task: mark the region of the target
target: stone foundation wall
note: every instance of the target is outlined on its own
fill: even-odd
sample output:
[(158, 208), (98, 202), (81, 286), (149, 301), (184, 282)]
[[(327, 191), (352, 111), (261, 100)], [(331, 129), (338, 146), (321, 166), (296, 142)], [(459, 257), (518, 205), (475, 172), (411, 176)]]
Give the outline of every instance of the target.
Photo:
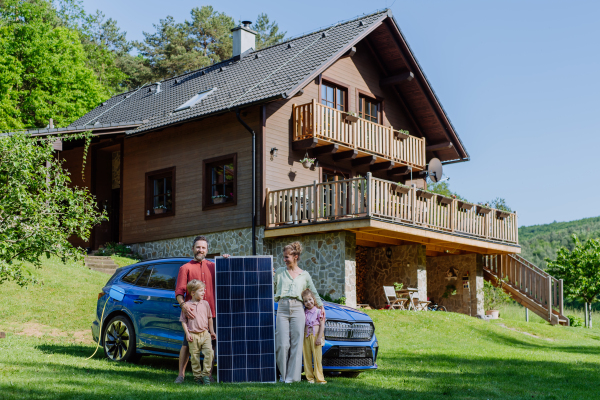
[[(232, 230), (205, 234), (201, 232), (197, 235), (151, 242), (139, 243), (131, 245), (131, 249), (135, 252), (141, 255), (143, 259), (149, 259), (167, 257), (192, 257), (192, 247), (193, 239), (199, 235), (203, 235), (207, 237), (208, 241), (208, 254), (229, 254), (237, 256), (252, 255), (251, 228), (244, 228), (246, 229)], [(264, 227), (260, 226), (256, 228), (257, 245), (257, 254), (261, 255), (265, 254), (263, 241), (264, 235)]]
[(334, 299), (346, 296), (346, 304), (352, 307), (356, 307), (356, 269), (355, 254), (356, 242), (355, 235), (348, 231), (337, 232), (271, 239), (264, 239), (265, 253), (273, 255), (275, 268), (284, 267), (283, 256), (283, 248), (288, 244), (294, 241), (299, 241), (304, 248), (299, 261), (299, 266), (310, 273), (318, 292), (322, 294), (328, 294)]
[[(480, 314), (484, 314), (483, 305), (483, 261), (481, 255), (471, 254), (466, 255), (432, 257), (427, 257), (428, 291), (428, 296), (434, 301), (446, 307), (448, 311), (461, 313), (473, 316)], [(456, 294), (443, 297), (449, 285), (454, 285), (456, 288)], [(469, 289), (463, 288), (463, 277), (468, 275)], [(455, 277), (448, 277), (449, 273), (454, 275), (455, 271)]]
[(361, 255), (359, 262), (367, 264), (358, 266), (361, 275), (359, 279), (364, 289), (363, 301), (375, 308), (382, 308), (387, 303), (382, 286), (393, 286), (394, 282), (403, 283), (405, 288), (410, 287), (419, 289), (418, 297), (425, 300), (427, 296), (427, 275), (425, 246), (419, 245), (409, 245), (407, 246), (390, 246), (391, 258), (386, 253), (388, 248), (384, 247), (370, 248), (362, 247), (358, 250)]

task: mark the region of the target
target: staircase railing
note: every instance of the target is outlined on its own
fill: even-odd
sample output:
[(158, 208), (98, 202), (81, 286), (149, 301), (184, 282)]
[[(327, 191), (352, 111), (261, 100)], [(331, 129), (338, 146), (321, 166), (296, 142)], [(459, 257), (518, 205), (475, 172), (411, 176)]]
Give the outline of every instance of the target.
[(532, 301), (545, 310), (544, 313), (540, 313), (533, 309), (532, 310), (545, 319), (552, 322), (554, 313), (564, 319), (563, 280), (555, 278), (533, 264), (519, 255), (515, 254), (486, 256), (484, 261), (487, 268), (495, 277), (511, 288), (517, 291)]

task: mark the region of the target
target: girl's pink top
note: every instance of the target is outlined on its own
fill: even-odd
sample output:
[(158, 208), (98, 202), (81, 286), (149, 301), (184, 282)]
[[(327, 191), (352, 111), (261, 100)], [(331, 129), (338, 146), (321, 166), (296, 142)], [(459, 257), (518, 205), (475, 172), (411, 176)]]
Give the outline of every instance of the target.
[(305, 314), (306, 338), (311, 334), (315, 335), (314, 334), (314, 327), (319, 326), (322, 319), (322, 314), (320, 309), (315, 306), (311, 309), (305, 309)]

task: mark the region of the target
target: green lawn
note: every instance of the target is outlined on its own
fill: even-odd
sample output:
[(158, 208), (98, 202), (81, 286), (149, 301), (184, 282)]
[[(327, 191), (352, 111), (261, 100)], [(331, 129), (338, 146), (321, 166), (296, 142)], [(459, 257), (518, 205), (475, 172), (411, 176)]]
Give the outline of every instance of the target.
[(328, 385), (311, 385), (304, 381), (298, 384), (217, 384), (210, 387), (197, 386), (191, 382), (191, 371), (185, 384), (178, 386), (172, 383), (177, 373), (177, 360), (158, 357), (146, 357), (137, 365), (112, 363), (103, 358), (101, 351), (91, 360), (85, 359), (95, 351), (89, 332), (98, 293), (109, 276), (85, 269), (82, 265), (48, 262), (39, 274), (45, 284), (24, 290), (10, 284), (0, 285), (0, 331), (7, 332), (7, 337), (0, 340), (0, 399), (115, 399), (212, 398), (229, 399), (240, 398), (263, 399), (360, 398), (383, 399), (518, 399), (533, 398), (556, 399), (600, 399), (600, 329), (556, 327), (541, 323), (520, 321), (519, 310), (506, 310), (504, 319), (492, 322), (486, 322), (458, 314), (437, 312), (368, 311), (374, 320), (381, 350), (378, 361), (379, 371), (362, 374), (358, 379), (328, 378)]

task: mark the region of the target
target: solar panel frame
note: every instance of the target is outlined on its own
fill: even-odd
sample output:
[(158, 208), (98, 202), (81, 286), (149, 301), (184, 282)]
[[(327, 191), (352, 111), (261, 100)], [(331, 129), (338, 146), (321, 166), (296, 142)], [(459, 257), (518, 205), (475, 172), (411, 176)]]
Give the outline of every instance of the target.
[[(275, 322), (273, 287), (273, 256), (261, 256), (215, 257), (215, 294), (217, 346), (217, 382), (251, 382), (276, 383)], [(243, 340), (235, 339), (243, 336)]]

